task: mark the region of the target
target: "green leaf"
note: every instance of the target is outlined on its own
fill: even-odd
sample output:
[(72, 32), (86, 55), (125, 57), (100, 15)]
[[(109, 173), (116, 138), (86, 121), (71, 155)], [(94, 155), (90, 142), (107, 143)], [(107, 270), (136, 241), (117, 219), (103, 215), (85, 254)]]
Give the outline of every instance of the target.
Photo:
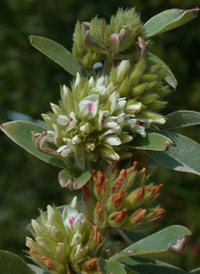
[(16, 274), (35, 274), (28, 266), (25, 262), (24, 260), (23, 260), (18, 256), (14, 254), (7, 251), (0, 250), (0, 273), (3, 274)]
[(189, 273), (192, 274), (200, 274), (200, 268), (198, 268), (193, 270)]
[(40, 51), (48, 57), (57, 63), (67, 71), (73, 75), (75, 76), (77, 72), (86, 77), (86, 73), (76, 60), (72, 54), (65, 48), (61, 45), (51, 40), (44, 37), (36, 36), (29, 36), (29, 38), (31, 45)]
[(110, 260), (104, 260), (104, 259), (100, 257), (97, 262), (99, 270), (98, 269), (99, 274), (112, 274), (110, 273), (117, 274), (126, 274), (126, 272), (123, 267), (122, 267), (120, 263)]
[(164, 78), (167, 83), (175, 89), (176, 89), (177, 85), (177, 81), (174, 75), (170, 69), (163, 60), (162, 60), (157, 56), (150, 52), (147, 52), (148, 57), (153, 63), (161, 65), (162, 68), (166, 71), (166, 75), (165, 78)]
[(148, 153), (154, 160), (167, 167), (171, 169), (183, 172), (186, 172), (195, 174), (200, 175), (200, 144), (190, 139), (189, 138), (177, 133), (164, 131), (159, 131), (159, 132), (172, 140), (174, 144), (170, 147), (168, 151), (164, 152), (148, 151)]
[(167, 263), (161, 261), (144, 258), (139, 257), (129, 258), (131, 257), (127, 257), (120, 260), (120, 261), (125, 267), (125, 269), (127, 269), (131, 271), (137, 271), (133, 273), (142, 274), (161, 274), (159, 273), (166, 274), (185, 274), (189, 273), (181, 269)]
[(146, 137), (142, 137), (138, 135), (135, 137), (134, 137), (132, 141), (126, 144), (127, 147), (135, 149), (148, 150), (160, 151), (164, 151), (167, 150), (172, 143), (172, 142), (169, 138), (162, 135), (158, 133), (153, 132), (149, 132)]
[(176, 256), (181, 254), (191, 235), (191, 232), (186, 228), (182, 226), (175, 225), (164, 229), (145, 238), (131, 245), (117, 254), (112, 257), (112, 259), (117, 260), (126, 257), (133, 256), (152, 257), (156, 257), (160, 258), (165, 257), (173, 257), (175, 253)]
[(65, 169), (60, 172), (58, 177), (59, 179), (59, 181), (62, 187), (68, 187), (72, 190), (81, 188), (84, 185), (90, 180), (91, 176), (91, 172), (86, 170), (82, 171), (77, 169), (69, 168), (71, 169)]
[(39, 267), (31, 264), (28, 264), (29, 267), (33, 270), (35, 274), (47, 274), (49, 273), (45, 271)]
[(7, 136), (17, 144), (35, 156), (46, 162), (51, 164), (55, 166), (63, 168), (66, 167), (63, 161), (52, 156), (41, 152), (38, 150), (32, 141), (31, 131), (35, 131), (39, 133), (43, 133), (46, 129), (40, 125), (25, 121), (12, 121), (14, 122), (10, 122), (2, 124), (0, 128)]
[(156, 15), (149, 20), (144, 24), (145, 32), (145, 36), (147, 37), (151, 37), (158, 34), (171, 30), (180, 26), (190, 21), (196, 17), (198, 13), (199, 9), (200, 8), (196, 8), (196, 9), (185, 10), (175, 9), (170, 9), (162, 12)]
[(166, 116), (167, 120), (165, 124), (159, 127), (162, 129), (167, 130), (168, 130), (185, 127), (189, 126), (200, 125), (200, 112), (191, 111), (185, 110), (181, 110), (170, 113)]

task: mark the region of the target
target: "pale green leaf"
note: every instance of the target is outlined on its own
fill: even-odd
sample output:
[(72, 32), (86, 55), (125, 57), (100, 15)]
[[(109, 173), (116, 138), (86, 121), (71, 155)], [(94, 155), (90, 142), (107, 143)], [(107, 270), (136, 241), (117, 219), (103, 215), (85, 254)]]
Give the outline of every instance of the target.
[(126, 274), (126, 272), (122, 266), (121, 265), (121, 264), (115, 261), (109, 260), (104, 260), (104, 259), (100, 257), (97, 262), (99, 270), (99, 273), (104, 274), (112, 274), (110, 273), (117, 274)]
[(6, 251), (0, 250), (0, 273), (3, 274), (35, 274), (29, 267), (24, 260), (23, 260), (18, 256), (10, 252)]
[(195, 9), (186, 10), (174, 9), (170, 9), (162, 12), (156, 15), (149, 20), (144, 24), (145, 32), (145, 36), (147, 37), (151, 37), (158, 34), (171, 30), (180, 26), (190, 21), (196, 17), (199, 11), (199, 7)]
[(171, 169), (183, 172), (186, 172), (195, 174), (200, 175), (200, 144), (190, 139), (189, 138), (177, 133), (165, 131), (159, 131), (159, 132), (172, 140), (174, 144), (170, 147), (168, 151), (164, 152), (148, 151), (148, 153), (154, 160), (167, 167)]
[(29, 267), (33, 270), (35, 274), (47, 274), (49, 273), (45, 271), (39, 267), (31, 264), (28, 264)]
[(132, 271), (136, 271), (130, 273), (145, 274), (170, 274), (186, 274), (188, 273), (181, 269), (167, 263), (161, 261), (150, 259), (138, 257), (125, 257), (127, 258), (123, 258), (119, 261), (125, 266), (125, 269)]
[(200, 274), (200, 268), (198, 268), (193, 270), (189, 273), (192, 274)]
[(65, 48), (61, 45), (51, 40), (44, 37), (36, 36), (32, 36), (32, 34), (29, 38), (31, 45), (37, 49), (51, 59), (57, 63), (67, 71), (70, 73), (75, 76), (77, 72), (86, 77), (86, 73), (76, 60), (74, 56)]
[(44, 132), (46, 129), (43, 127), (37, 124), (31, 123), (33, 122), (23, 121), (12, 121), (14, 122), (10, 122), (2, 124), (0, 128), (7, 136), (17, 144), (35, 156), (46, 162), (56, 166), (62, 168), (66, 167), (63, 161), (52, 156), (41, 152), (37, 149), (35, 145), (32, 141), (32, 138), (31, 131), (34, 131), (40, 133)]
[(157, 56), (150, 52), (147, 52), (147, 57), (148, 55), (149, 61), (150, 59), (153, 63), (158, 64), (166, 71), (166, 75), (165, 78), (164, 78), (167, 83), (175, 89), (176, 89), (177, 85), (177, 81), (174, 75), (170, 69), (163, 60), (162, 60)]
[(191, 111), (185, 110), (181, 110), (170, 113), (166, 117), (167, 119), (165, 124), (159, 127), (162, 129), (167, 130), (168, 130), (185, 127), (189, 126), (200, 125), (200, 112)]
[(145, 238), (131, 245), (117, 254), (112, 257), (112, 259), (117, 260), (122, 258), (132, 256), (151, 257), (156, 257), (160, 258), (165, 257), (172, 257), (175, 255), (180, 255), (182, 252), (188, 240), (192, 233), (186, 228), (182, 226), (175, 225), (164, 229)]
[(60, 172), (58, 178), (59, 176), (59, 181), (62, 187), (68, 187), (72, 190), (81, 188), (84, 185), (90, 180), (91, 176), (91, 172), (86, 170), (82, 171), (77, 169), (69, 168), (71, 169), (65, 169)]
[(159, 151), (163, 151), (167, 150), (172, 143), (172, 142), (168, 137), (164, 136), (161, 134), (153, 132), (149, 132), (146, 137), (142, 137), (138, 135), (135, 137), (134, 137), (132, 141), (126, 144), (127, 147), (135, 149), (148, 150)]

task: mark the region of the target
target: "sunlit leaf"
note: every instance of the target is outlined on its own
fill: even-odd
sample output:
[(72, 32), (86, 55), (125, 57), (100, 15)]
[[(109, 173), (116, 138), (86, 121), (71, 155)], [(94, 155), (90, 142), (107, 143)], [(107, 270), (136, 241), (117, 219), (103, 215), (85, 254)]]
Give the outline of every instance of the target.
[(62, 168), (66, 167), (62, 160), (56, 158), (44, 153), (40, 152), (36, 147), (32, 141), (31, 131), (35, 131), (39, 133), (43, 133), (46, 129), (43, 127), (37, 124), (35, 124), (31, 122), (25, 121), (12, 121), (14, 122), (10, 122), (2, 124), (0, 128), (7, 136), (17, 144), (35, 156), (46, 162), (56, 166)]
[(167, 130), (168, 130), (185, 127), (189, 126), (200, 125), (200, 112), (184, 110), (180, 110), (171, 113), (166, 116), (167, 119), (165, 124), (159, 127), (162, 129)]
[(199, 11), (199, 7), (195, 9), (186, 10), (174, 9), (170, 9), (162, 12), (156, 15), (149, 20), (144, 24), (145, 32), (145, 36), (147, 37), (151, 37), (158, 34), (171, 30), (180, 26), (190, 21), (196, 17)]
[(35, 274), (35, 272), (31, 270), (24, 260), (23, 260), (18, 256), (14, 254), (7, 251), (0, 250), (0, 273), (3, 274), (15, 274), (13, 273), (20, 274)]
[(120, 260), (120, 262), (124, 265), (126, 270), (133, 271), (137, 271), (135, 272), (131, 272), (129, 273), (146, 274), (162, 274), (185, 274), (189, 273), (181, 269), (167, 263), (161, 261), (150, 259), (138, 257), (127, 257)]
[(172, 140), (174, 144), (170, 147), (168, 151), (164, 152), (148, 151), (148, 153), (154, 160), (167, 167), (171, 169), (183, 172), (186, 172), (195, 174), (200, 175), (200, 144), (199, 144), (191, 139), (180, 134), (172, 132), (164, 131), (159, 131), (159, 132)]
[(35, 274), (47, 274), (49, 273), (45, 271), (39, 267), (31, 264), (28, 264), (29, 267), (33, 270)]
[(184, 248), (188, 241), (192, 233), (186, 228), (182, 226), (175, 225), (164, 229), (145, 238), (131, 245), (117, 254), (111, 258), (115, 260), (119, 260), (122, 258), (131, 256), (152, 257), (156, 257), (160, 258), (165, 257), (172, 257), (175, 255), (179, 255), (183, 252)]
[(165, 78), (164, 78), (167, 83), (175, 89), (176, 89), (177, 85), (177, 81), (173, 73), (163, 60), (162, 60), (157, 56), (150, 52), (147, 52), (147, 53), (149, 60), (150, 60), (156, 64), (162, 65), (160, 66), (166, 71), (166, 75)]
[(126, 146), (132, 148), (136, 149), (149, 150), (159, 151), (163, 151), (167, 150), (172, 143), (172, 142), (168, 137), (164, 136), (161, 134), (153, 132), (149, 132), (146, 137), (142, 137), (138, 135), (135, 137), (134, 137), (132, 141), (126, 144)]
[(100, 257), (97, 262), (98, 264), (99, 271), (98, 269), (99, 274), (112, 274), (110, 273), (117, 274), (126, 274), (126, 272), (123, 267), (122, 267), (120, 263), (110, 260), (104, 260), (104, 259)]
[(77, 72), (84, 76), (87, 74), (86, 73), (76, 60), (72, 54), (65, 48), (61, 45), (47, 38), (38, 36), (34, 36), (30, 35), (29, 38), (31, 45), (40, 51), (48, 57), (57, 63), (67, 71), (73, 75), (76, 75)]

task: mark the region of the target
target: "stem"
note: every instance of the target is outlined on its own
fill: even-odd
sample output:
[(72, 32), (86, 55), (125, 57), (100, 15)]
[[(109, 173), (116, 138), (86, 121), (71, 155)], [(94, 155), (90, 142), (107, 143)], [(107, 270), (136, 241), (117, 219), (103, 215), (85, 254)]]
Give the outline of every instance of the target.
[(129, 238), (124, 232), (122, 229), (118, 229), (118, 232), (119, 234), (125, 242), (129, 245), (133, 244), (133, 243)]

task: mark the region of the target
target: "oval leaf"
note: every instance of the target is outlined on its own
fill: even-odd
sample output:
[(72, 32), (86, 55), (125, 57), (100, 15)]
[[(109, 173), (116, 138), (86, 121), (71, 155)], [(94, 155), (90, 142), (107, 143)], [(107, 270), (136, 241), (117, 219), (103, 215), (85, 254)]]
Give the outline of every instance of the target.
[(61, 45), (47, 38), (38, 36), (29, 36), (29, 38), (31, 45), (37, 49), (51, 59), (57, 63), (67, 71), (73, 75), (75, 76), (77, 72), (86, 77), (86, 73), (76, 60), (72, 54), (65, 48)]
[(151, 257), (160, 257), (158, 258), (167, 257), (173, 257), (175, 253), (176, 256), (181, 254), (191, 235), (191, 232), (186, 228), (182, 226), (175, 225), (164, 229), (145, 238), (131, 245), (117, 254), (112, 257), (113, 260), (118, 260), (124, 257), (132, 256)]
[(16, 273), (25, 274), (34, 274), (36, 273), (32, 271), (25, 262), (24, 260), (23, 260), (18, 256), (14, 254), (7, 251), (0, 250), (0, 273), (3, 274), (12, 274)]
[(151, 37), (158, 34), (171, 30), (180, 26), (190, 21), (196, 17), (198, 12), (199, 12), (199, 8), (195, 8), (197, 9), (186, 10), (174, 9), (167, 10), (156, 15), (149, 20), (144, 24), (145, 32), (146, 37)]
[(185, 274), (189, 273), (181, 269), (167, 263), (161, 261), (144, 258), (138, 257), (140, 258), (135, 257), (133, 258), (127, 257), (120, 260), (120, 261), (125, 267), (125, 269), (127, 269), (131, 271), (137, 271), (133, 273), (142, 274), (153, 274), (151, 273), (157, 274), (161, 274), (159, 273), (166, 274)]
[(72, 169), (66, 169), (62, 170), (59, 174), (59, 181), (62, 187), (67, 187), (71, 189), (69, 190), (73, 190), (81, 188), (84, 185), (90, 180), (91, 176), (91, 172), (89, 171), (83, 171), (70, 168)]
[(173, 129), (185, 127), (189, 126), (200, 125), (200, 112), (191, 111), (183, 110), (179, 110), (181, 111), (176, 111), (171, 113), (166, 116), (167, 120), (165, 124), (159, 127), (162, 129), (170, 130)]
[(123, 267), (122, 267), (120, 263), (110, 260), (104, 260), (104, 259), (100, 257), (97, 262), (98, 268), (98, 273), (101, 274), (109, 274), (113, 273), (114, 274), (114, 273), (119, 274), (126, 274), (126, 272)]
[(134, 137), (132, 141), (126, 144), (127, 147), (135, 149), (147, 150), (160, 151), (166, 151), (169, 147), (169, 146), (173, 144), (173, 143), (169, 138), (158, 133), (153, 132), (149, 132), (146, 137), (142, 137), (138, 135), (139, 136)]
[(46, 162), (51, 164), (55, 166), (63, 168), (66, 167), (63, 161), (52, 156), (41, 152), (38, 150), (32, 141), (32, 138), (31, 131), (35, 131), (39, 133), (43, 133), (46, 129), (43, 127), (37, 124), (32, 123), (27, 121), (12, 121), (14, 122), (10, 122), (2, 124), (0, 128), (7, 136), (17, 144), (35, 156)]
[(31, 264), (28, 264), (29, 267), (33, 270), (35, 274), (47, 274), (49, 273), (39, 267)]
[(167, 167), (171, 169), (183, 172), (186, 172), (195, 174), (200, 175), (200, 144), (180, 134), (171, 132), (164, 131), (160, 131), (161, 133), (172, 140), (174, 144), (170, 147), (168, 151), (164, 152), (148, 151), (148, 153), (154, 160)]
[(162, 60), (157, 56), (151, 53), (152, 52), (147, 52), (148, 57), (153, 63), (161, 65), (161, 66), (166, 72), (165, 80), (169, 85), (175, 89), (176, 89), (177, 85), (177, 81), (173, 73), (172, 72), (163, 60)]

